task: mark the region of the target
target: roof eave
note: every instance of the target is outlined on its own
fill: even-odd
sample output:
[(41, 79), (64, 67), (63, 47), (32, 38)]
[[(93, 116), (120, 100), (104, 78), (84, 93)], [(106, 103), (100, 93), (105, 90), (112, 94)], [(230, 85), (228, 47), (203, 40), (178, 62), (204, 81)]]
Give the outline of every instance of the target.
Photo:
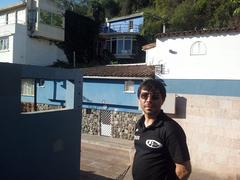
[(2, 13), (10, 10), (14, 10), (19, 8), (24, 7), (26, 6), (26, 2), (19, 2), (21, 3), (16, 3), (9, 6), (3, 7), (5, 8), (0, 8), (0, 13)]
[(121, 79), (126, 80), (128, 79), (137, 80), (149, 79), (153, 78), (149, 76), (147, 77), (126, 77), (112, 76), (83, 76), (83, 78), (88, 79), (115, 79), (120, 80)]

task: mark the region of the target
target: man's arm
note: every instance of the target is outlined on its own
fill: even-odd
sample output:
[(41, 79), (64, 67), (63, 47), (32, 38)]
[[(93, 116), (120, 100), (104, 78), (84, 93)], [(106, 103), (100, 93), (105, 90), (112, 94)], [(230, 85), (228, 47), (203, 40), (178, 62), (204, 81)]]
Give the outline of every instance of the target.
[(187, 161), (181, 164), (175, 163), (176, 167), (175, 171), (177, 176), (179, 180), (187, 180), (190, 175), (191, 171), (191, 165), (190, 161)]

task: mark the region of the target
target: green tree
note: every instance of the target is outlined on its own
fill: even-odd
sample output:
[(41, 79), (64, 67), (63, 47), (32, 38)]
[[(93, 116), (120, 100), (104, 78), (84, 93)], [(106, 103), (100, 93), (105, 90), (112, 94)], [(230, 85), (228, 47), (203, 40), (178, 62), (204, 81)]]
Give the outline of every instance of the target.
[(194, 10), (193, 1), (194, 0), (187, 0), (183, 2), (173, 10), (173, 13), (169, 20), (170, 28), (169, 26), (170, 31), (182, 30), (186, 30), (195, 29), (196, 26), (198, 26), (198, 21), (196, 21), (196, 18)]
[(104, 8), (105, 16), (105, 17), (110, 18), (117, 16), (118, 16), (118, 15), (120, 11), (120, 7), (118, 2), (114, 0), (101, 0), (102, 7)]
[(232, 4), (234, 7), (234, 11), (233, 15), (240, 15), (240, 0), (230, 0)]
[(78, 13), (82, 15), (85, 15), (87, 12), (88, 5), (87, 4), (87, 0), (54, 0), (59, 8), (64, 11), (67, 10), (68, 10)]

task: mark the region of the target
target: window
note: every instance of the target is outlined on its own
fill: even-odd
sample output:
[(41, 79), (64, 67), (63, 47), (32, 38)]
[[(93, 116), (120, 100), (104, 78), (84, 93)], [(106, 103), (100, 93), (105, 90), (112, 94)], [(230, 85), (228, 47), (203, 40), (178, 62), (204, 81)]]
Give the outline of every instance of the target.
[(36, 82), (32, 79), (22, 79), (21, 84), (21, 95), (30, 96), (34, 96), (34, 82)]
[(198, 41), (194, 43), (193, 43), (190, 50), (190, 55), (205, 55), (207, 54), (207, 50), (206, 46), (203, 42), (199, 41)]
[(125, 81), (124, 91), (130, 93), (134, 93), (134, 81), (128, 80), (130, 81)]
[(122, 55), (131, 55), (133, 50), (133, 48), (131, 47), (133, 47), (132, 43), (134, 42), (134, 38), (133, 40), (132, 37), (129, 37), (127, 36), (125, 37), (112, 38), (109, 40), (107, 40), (105, 45), (108, 50), (113, 54)]
[(133, 20), (130, 20), (129, 23), (129, 31), (132, 32), (133, 30)]
[(125, 51), (129, 54), (131, 54), (132, 50), (132, 45), (131, 47), (132, 43), (132, 39), (129, 37), (125, 37), (124, 46)]
[(0, 25), (2, 25), (6, 24), (6, 15), (4, 14), (5, 15), (0, 15)]
[(0, 51), (4, 50), (8, 50), (9, 48), (9, 37), (1, 37), (0, 40)]
[(124, 53), (124, 43), (123, 39), (118, 39), (117, 42), (117, 54), (121, 54)]
[(40, 22), (44, 24), (50, 25), (58, 27), (63, 27), (63, 17), (62, 19), (61, 15), (49, 12), (44, 10), (40, 10)]

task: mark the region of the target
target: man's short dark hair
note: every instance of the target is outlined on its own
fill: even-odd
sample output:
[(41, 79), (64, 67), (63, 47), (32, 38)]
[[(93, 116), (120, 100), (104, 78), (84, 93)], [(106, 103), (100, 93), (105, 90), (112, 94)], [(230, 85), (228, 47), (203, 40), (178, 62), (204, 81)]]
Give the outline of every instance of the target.
[(138, 89), (138, 91), (137, 95), (139, 99), (142, 88), (143, 89), (151, 92), (152, 91), (159, 91), (161, 95), (163, 101), (163, 103), (166, 97), (166, 91), (165, 87), (161, 81), (156, 79), (150, 79), (143, 81), (140, 85)]

